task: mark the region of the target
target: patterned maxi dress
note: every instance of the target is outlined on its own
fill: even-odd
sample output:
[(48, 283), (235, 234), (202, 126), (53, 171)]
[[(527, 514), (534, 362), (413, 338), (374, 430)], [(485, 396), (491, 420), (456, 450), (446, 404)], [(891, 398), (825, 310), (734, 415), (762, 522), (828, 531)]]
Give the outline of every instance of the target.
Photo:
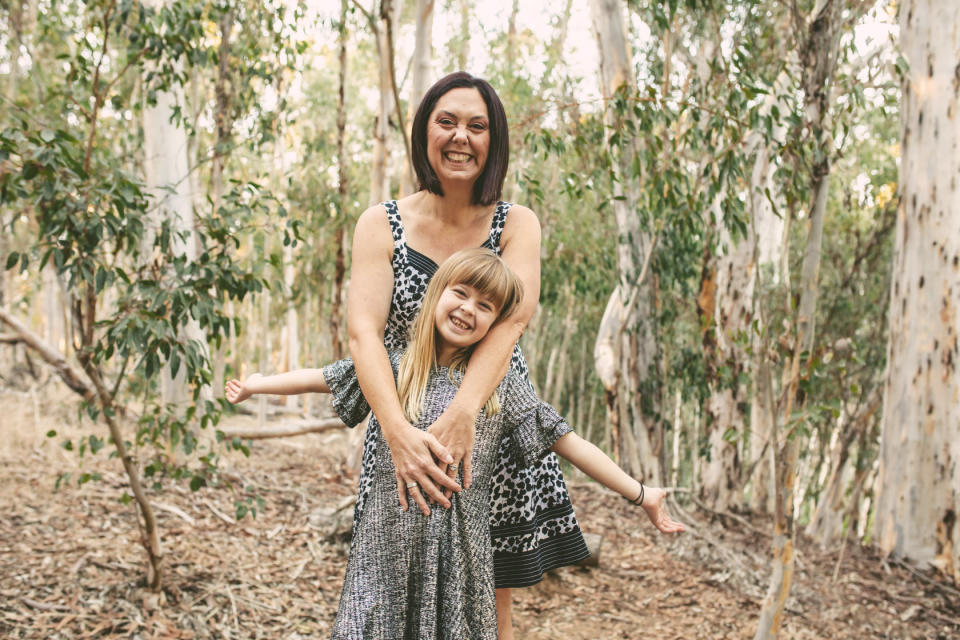
[[(514, 448), (506, 437), (501, 444), (492, 479), (490, 521), (496, 588), (511, 588), (529, 586), (540, 581), (544, 572), (550, 569), (576, 563), (589, 555), (573, 510), (556, 454), (551, 452), (537, 464), (525, 467), (513, 454)], [(402, 350), (406, 346), (409, 329), (421, 307), (428, 283), (439, 266), (430, 258), (407, 246), (402, 222), (396, 201), (384, 202), (394, 242), (393, 259), (394, 284), (389, 316), (383, 341), (388, 350)], [(362, 456), (362, 465), (354, 523), (354, 535), (363, 512), (377, 458), (379, 426), (370, 426), (366, 434)], [(500, 255), (500, 238), (511, 204), (499, 201), (493, 215), (489, 237), (482, 245)], [(528, 369), (518, 344), (513, 353), (510, 368), (529, 384)]]
[[(370, 475), (364, 510), (352, 542), (332, 640), (496, 640), (497, 628), (491, 539), (489, 534), (491, 483), (502, 442), (509, 442), (511, 459), (524, 467), (538, 464), (555, 440), (571, 430), (553, 408), (537, 399), (527, 378), (512, 369), (497, 389), (502, 409), (492, 417), (482, 410), (477, 421), (473, 463), (475, 476), (471, 488), (452, 496), (450, 509), (434, 508), (429, 516), (423, 516), (415, 506), (403, 512), (398, 504), (393, 459), (388, 455), (379, 456)], [(353, 362), (347, 359), (323, 368), (338, 414), (349, 424), (359, 422), (369, 409), (357, 382)], [(436, 369), (427, 383), (424, 406), (416, 427), (425, 430), (453, 400), (462, 377), (443, 367)], [(381, 450), (387, 446), (374, 416), (369, 420)], [(391, 361), (395, 373), (399, 365), (399, 354), (392, 352)]]

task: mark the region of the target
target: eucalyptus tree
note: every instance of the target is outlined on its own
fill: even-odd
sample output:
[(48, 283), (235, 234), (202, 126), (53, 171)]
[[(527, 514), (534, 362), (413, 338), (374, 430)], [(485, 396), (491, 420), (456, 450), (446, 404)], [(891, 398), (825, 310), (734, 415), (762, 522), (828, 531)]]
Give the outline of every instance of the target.
[[(758, 121), (758, 101), (752, 100), (753, 72), (743, 61), (749, 57), (737, 48), (729, 61), (710, 64), (707, 51), (719, 51), (720, 43), (711, 35), (696, 31), (698, 20), (680, 24), (680, 3), (631, 7), (653, 36), (640, 42), (637, 72), (626, 40), (619, 2), (593, 2), (605, 91), (609, 95), (608, 122), (612, 125), (600, 156), (614, 194), (611, 203), (618, 225), (618, 289), (607, 308), (614, 316), (614, 375), (605, 383), (615, 399), (622, 433), (631, 431), (637, 443), (620, 444), (626, 452), (638, 445), (645, 477), (661, 478), (665, 458), (667, 371), (673, 371), (677, 383), (699, 398), (706, 392), (699, 345), (691, 340), (700, 321), (690, 315), (704, 244), (716, 210), (723, 224), (743, 235), (745, 208), (739, 187), (747, 162), (745, 145), (750, 123)], [(714, 15), (711, 3), (689, 2), (682, 5), (692, 18), (703, 12), (720, 17), (724, 10), (718, 6)], [(686, 50), (686, 59), (679, 65), (672, 52)], [(691, 26), (691, 34), (680, 33), (682, 26)]]
[(391, 197), (391, 180), (388, 167), (390, 160), (390, 132), (391, 116), (396, 116), (403, 141), (407, 162), (411, 162), (408, 137), (404, 125), (404, 117), (396, 79), (394, 34), (399, 14), (399, 4), (393, 0), (376, 0), (370, 10), (365, 9), (356, 1), (355, 5), (365, 16), (371, 33), (376, 43), (379, 94), (378, 103), (379, 108), (374, 122), (373, 137), (374, 142), (372, 164), (370, 174), (370, 196), (367, 204), (371, 205), (387, 200)]
[[(770, 581), (755, 635), (756, 639), (776, 637), (781, 626), (785, 602), (790, 590), (794, 568), (798, 462), (802, 443), (810, 425), (808, 378), (816, 365), (814, 349), (824, 224), (826, 219), (831, 171), (837, 148), (837, 130), (844, 122), (838, 115), (835, 85), (843, 35), (851, 30), (869, 8), (869, 4), (842, 0), (820, 0), (804, 15), (794, 6), (791, 34), (799, 57), (798, 90), (803, 99), (792, 120), (791, 145), (785, 150), (792, 164), (784, 191), (789, 207), (805, 207), (803, 248), (796, 296), (785, 301), (783, 316), (785, 331), (777, 339), (783, 350), (784, 366), (775, 403), (775, 420), (771, 443), (774, 460), (774, 531)], [(774, 388), (771, 362), (765, 359), (755, 374), (766, 378), (768, 388)]]
[[(44, 32), (72, 34), (60, 58), (67, 71), (61, 76), (44, 76), (37, 86), (44, 105), (62, 115), (55, 120), (22, 111), (15, 112), (1, 133), (0, 209), (16, 212), (32, 236), (31, 247), (4, 257), (7, 269), (52, 264), (69, 286), (72, 343), (84, 378), (74, 387), (84, 396), (86, 411), (95, 422), (106, 422), (109, 439), (92, 433), (62, 444), (71, 451), (96, 453), (110, 442), (124, 467), (132, 496), (124, 492), (123, 501), (135, 501), (148, 559), (148, 585), (156, 590), (162, 583), (162, 549), (148, 494), (150, 477), (156, 490), (158, 473), (188, 479), (196, 491), (214, 475), (218, 451), (211, 446), (199, 451), (196, 427), (207, 428), (217, 423), (218, 407), (200, 394), (212, 378), (205, 340), (183, 334), (192, 321), (214, 344), (237, 328), (224, 313), (224, 302), (262, 289), (262, 281), (237, 262), (235, 233), (252, 218), (282, 211), (259, 187), (238, 182), (222, 197), (215, 211), (191, 210), (192, 197), (179, 193), (182, 206), (170, 215), (170, 201), (189, 180), (184, 137), (187, 120), (180, 93), (193, 68), (208, 63), (205, 34), (211, 22), (207, 4), (180, 3), (157, 7), (103, 0), (74, 6), (77, 13), (44, 12), (40, 18)], [(157, 398), (156, 376), (166, 365), (173, 376), (182, 371), (192, 404), (183, 411), (173, 411)], [(163, 131), (181, 138), (165, 140), (177, 154), (176, 163), (161, 161), (155, 135)], [(190, 466), (170, 465), (169, 451), (177, 447), (195, 458)], [(30, 329), (5, 312), (2, 319), (27, 335)], [(130, 124), (152, 112), (149, 132)], [(82, 483), (96, 478), (87, 472), (77, 479)], [(239, 440), (228, 444), (246, 450)], [(240, 503), (238, 516), (248, 508)], [(192, 260), (186, 252), (197, 248)]]
[(332, 302), (329, 321), (329, 327), (333, 357), (340, 360), (345, 354), (345, 348), (341, 337), (343, 333), (343, 293), (346, 271), (345, 258), (347, 250), (346, 228), (342, 221), (346, 219), (346, 209), (348, 189), (346, 146), (346, 111), (347, 49), (348, 33), (347, 20), (349, 5), (348, 0), (341, 0), (340, 18), (337, 24), (338, 38), (338, 60), (339, 64), (337, 100), (337, 209), (339, 223), (334, 236), (335, 255)]
[[(432, 82), (433, 32), (435, 0), (417, 0), (415, 10), (415, 42), (411, 63), (412, 69), (410, 91), (406, 114), (406, 126), (411, 127), (417, 109), (423, 96), (428, 89)], [(403, 181), (401, 193), (406, 194), (413, 193), (416, 188), (416, 177), (413, 171), (412, 163), (408, 162), (404, 166)]]
[(931, 564), (955, 580), (960, 580), (960, 525), (957, 518), (960, 493), (960, 376), (960, 311), (960, 186), (956, 177), (960, 171), (960, 129), (956, 125), (960, 85), (956, 67), (960, 41), (960, 5), (946, 0), (906, 0), (899, 7), (901, 50), (909, 69), (903, 70), (902, 85), (900, 200), (895, 237), (892, 290), (890, 300), (889, 357), (884, 388), (880, 483), (875, 522), (876, 537), (883, 550), (922, 565)]
[[(618, 286), (611, 299), (616, 320), (616, 336), (613, 341), (614, 357), (613, 378), (603, 382), (615, 399), (615, 409), (611, 417), (615, 421), (614, 436), (620, 465), (630, 474), (642, 474), (651, 483), (661, 482), (661, 464), (656, 452), (661, 443), (653, 416), (657, 410), (656, 393), (652, 391), (651, 382), (657, 378), (657, 343), (652, 279), (647, 276), (655, 237), (649, 228), (641, 230), (637, 209), (640, 197), (638, 186), (631, 177), (631, 169), (638, 150), (632, 138), (616, 155), (612, 162), (614, 178), (613, 208), (618, 230), (617, 256), (618, 262)], [(633, 69), (632, 49), (623, 20), (621, 3), (617, 0), (591, 0), (591, 14), (600, 53), (600, 71), (605, 99), (620, 101), (608, 109), (608, 126), (616, 133), (627, 127), (625, 113), (631, 109), (625, 100), (636, 94), (637, 84)]]

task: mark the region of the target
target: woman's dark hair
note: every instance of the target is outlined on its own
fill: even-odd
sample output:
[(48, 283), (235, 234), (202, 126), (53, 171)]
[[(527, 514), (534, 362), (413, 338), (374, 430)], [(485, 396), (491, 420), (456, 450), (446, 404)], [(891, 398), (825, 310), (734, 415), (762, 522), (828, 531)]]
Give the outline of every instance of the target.
[(464, 72), (454, 72), (440, 79), (425, 94), (416, 112), (412, 126), (412, 158), (420, 190), (426, 189), (431, 193), (442, 196), (443, 192), (438, 177), (428, 161), (426, 135), (429, 118), (439, 99), (453, 88), (474, 88), (479, 92), (486, 105), (488, 115), (490, 143), (486, 162), (482, 172), (475, 182), (472, 197), (472, 204), (491, 205), (500, 199), (509, 161), (509, 137), (506, 116), (503, 106), (496, 92), (488, 82)]

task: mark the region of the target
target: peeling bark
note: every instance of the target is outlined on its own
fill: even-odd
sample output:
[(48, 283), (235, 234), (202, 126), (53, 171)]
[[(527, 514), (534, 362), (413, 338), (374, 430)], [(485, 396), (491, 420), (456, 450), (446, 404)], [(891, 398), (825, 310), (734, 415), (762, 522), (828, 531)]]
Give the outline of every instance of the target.
[(902, 81), (900, 190), (901, 194), (895, 238), (889, 326), (888, 365), (885, 382), (878, 498), (874, 526), (878, 543), (884, 551), (922, 566), (931, 565), (960, 582), (960, 526), (956, 520), (960, 503), (960, 344), (960, 153), (960, 70), (957, 53), (960, 49), (960, 4), (946, 0), (904, 0), (900, 7), (901, 49), (910, 66)]
[[(641, 231), (636, 209), (638, 199), (636, 179), (630, 176), (635, 147), (629, 146), (618, 153), (613, 205), (618, 231), (617, 256), (618, 287), (622, 304), (619, 311), (619, 336), (614, 342), (617, 366), (617, 385), (612, 400), (615, 404), (620, 427), (617, 445), (620, 456), (620, 465), (629, 473), (643, 477), (648, 483), (663, 483), (661, 464), (662, 435), (659, 424), (652, 416), (657, 415), (658, 394), (643, 395), (657, 377), (658, 349), (656, 334), (653, 278), (645, 277), (655, 240), (649, 233)], [(604, 94), (608, 99), (621, 89), (636, 89), (632, 58), (620, 4), (617, 0), (590, 0), (591, 12), (600, 54), (600, 72)], [(607, 110), (607, 123), (613, 129), (619, 129), (617, 117), (611, 108)]]

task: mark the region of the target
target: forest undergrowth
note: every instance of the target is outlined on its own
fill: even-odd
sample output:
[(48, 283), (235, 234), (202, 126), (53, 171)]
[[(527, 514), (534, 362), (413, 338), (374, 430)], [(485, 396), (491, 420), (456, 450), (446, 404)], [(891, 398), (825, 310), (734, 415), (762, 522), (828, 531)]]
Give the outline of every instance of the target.
[[(255, 443), (249, 459), (235, 452), (222, 462), (222, 478), (231, 484), (191, 492), (185, 482), (161, 479), (162, 488), (151, 492), (164, 540), (164, 590), (157, 595), (142, 588), (145, 561), (132, 506), (120, 502), (125, 483), (118, 462), (107, 459), (108, 448), (82, 460), (60, 448), (59, 440), (91, 425), (78, 425), (77, 401), (57, 380), (41, 386), (0, 389), (0, 635), (8, 639), (167, 638), (325, 638), (334, 617), (349, 545), (350, 501), (357, 479), (343, 466), (349, 442), (344, 431)], [(550, 573), (539, 586), (515, 591), (516, 637), (533, 640), (590, 638), (729, 639), (752, 637), (768, 577), (769, 519), (748, 514), (717, 514), (676, 506), (675, 511), (688, 525), (688, 532), (671, 540), (657, 533), (638, 510), (599, 486), (575, 476), (568, 478), (576, 512), (584, 531), (602, 535), (598, 568), (568, 568)], [(931, 574), (885, 560), (874, 550), (851, 543), (826, 552), (800, 538), (795, 580), (781, 637), (789, 639), (947, 638), (960, 638), (960, 590)], [(234, 519), (234, 498), (239, 486), (255, 491), (265, 501), (255, 518)], [(77, 486), (78, 461), (87, 473), (99, 472), (103, 479)], [(71, 479), (54, 488), (61, 471), (74, 471)], [(237, 415), (230, 424), (252, 424), (253, 418)]]

